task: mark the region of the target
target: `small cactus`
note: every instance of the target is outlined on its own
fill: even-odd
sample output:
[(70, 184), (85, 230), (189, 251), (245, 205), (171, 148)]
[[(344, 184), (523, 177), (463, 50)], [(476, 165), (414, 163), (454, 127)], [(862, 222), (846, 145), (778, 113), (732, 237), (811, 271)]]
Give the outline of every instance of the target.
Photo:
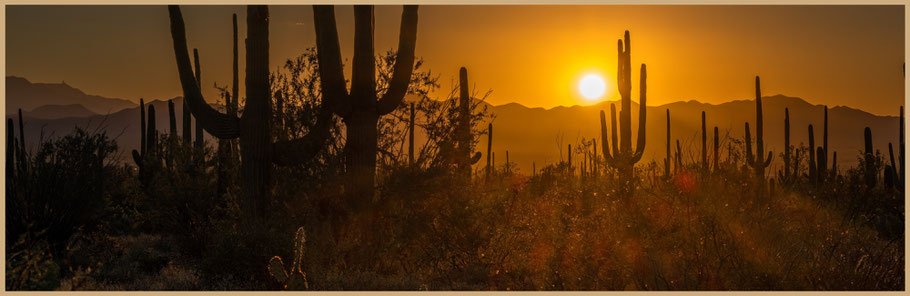
[(809, 142), (809, 148), (808, 146), (809, 154), (809, 180), (816, 180), (816, 163), (815, 148), (814, 143), (815, 145), (813, 127), (811, 124), (808, 126)]
[(701, 116), (701, 120), (702, 142), (702, 166), (706, 172), (708, 168), (707, 147), (707, 141), (706, 118), (706, 113), (702, 111)]
[(488, 139), (487, 156), (488, 154), (487, 161), (487, 175), (489, 176), (492, 172), (492, 165), (494, 165), (491, 160), (492, 158), (492, 151), (493, 131), (493, 127), (492, 123), (488, 123)]
[(294, 244), (294, 260), (287, 269), (283, 261), (279, 256), (275, 256), (270, 259), (267, 268), (272, 277), (282, 284), (285, 290), (309, 290), (306, 274), (302, 270), (301, 266), (304, 254), (305, 238), (305, 232), (303, 227), (299, 227), (296, 233)]

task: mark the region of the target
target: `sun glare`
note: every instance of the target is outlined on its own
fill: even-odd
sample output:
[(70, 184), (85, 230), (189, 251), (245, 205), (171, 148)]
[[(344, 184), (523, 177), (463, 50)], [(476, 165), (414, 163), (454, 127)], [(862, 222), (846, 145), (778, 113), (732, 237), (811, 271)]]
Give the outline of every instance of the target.
[(588, 74), (581, 79), (578, 86), (580, 92), (582, 96), (589, 100), (595, 100), (603, 96), (606, 90), (606, 84), (603, 78), (596, 74)]

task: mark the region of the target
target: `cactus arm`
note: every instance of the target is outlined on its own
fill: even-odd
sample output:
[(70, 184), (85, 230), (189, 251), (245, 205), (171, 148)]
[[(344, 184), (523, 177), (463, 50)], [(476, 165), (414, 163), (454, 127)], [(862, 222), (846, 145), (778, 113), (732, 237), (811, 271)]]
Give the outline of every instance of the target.
[(479, 152), (475, 152), (475, 153), (471, 158), (469, 163), (471, 164), (469, 165), (473, 165), (480, 161), (481, 156), (481, 153)]
[(195, 78), (198, 85), (200, 89), (202, 84), (201, 75), (202, 75), (198, 50), (199, 49), (195, 48), (193, 50), (194, 65), (195, 73)]
[(142, 157), (140, 153), (136, 149), (132, 150), (132, 157), (134, 161), (137, 166), (141, 166), (142, 164)]
[(282, 259), (278, 256), (274, 256), (269, 260), (268, 271), (278, 282), (283, 284), (287, 282), (288, 278), (288, 274), (286, 273)]
[(316, 124), (312, 127), (306, 135), (298, 139), (283, 141), (279, 141), (272, 144), (273, 153), (272, 162), (278, 165), (293, 165), (302, 163), (315, 157), (325, 144), (330, 135), (331, 127), (335, 124), (330, 104), (322, 103), (320, 108)]
[(191, 69), (190, 64), (186, 41), (185, 27), (179, 6), (173, 5), (169, 5), (169, 11), (172, 37), (179, 75), (185, 98), (187, 104), (197, 119), (197, 124), (201, 124), (205, 130), (214, 136), (224, 139), (236, 138), (239, 137), (239, 119), (219, 112), (205, 102), (195, 76)]
[(769, 167), (769, 166), (772, 161), (773, 157), (773, 153), (769, 151), (768, 153), (768, 157), (767, 158), (763, 164), (759, 164), (763, 167)]
[(640, 100), (639, 104), (640, 108), (639, 116), (638, 135), (636, 151), (632, 159), (632, 163), (638, 162), (643, 154), (646, 142), (646, 97), (646, 65), (642, 63), (640, 71)]
[(603, 154), (604, 159), (607, 164), (613, 166), (613, 159), (610, 153), (609, 147), (609, 143), (606, 124), (605, 119), (605, 113), (601, 109), (600, 114), (601, 138)]
[(316, 34), (317, 52), (317, 59), (319, 68), (320, 86), (327, 101), (332, 101), (333, 111), (340, 116), (346, 117), (350, 114), (352, 106), (347, 92), (343, 69), (334, 13), (334, 7), (327, 5), (313, 5), (314, 26)]
[(403, 9), (400, 28), (398, 51), (392, 77), (389, 86), (388, 90), (379, 101), (377, 107), (377, 112), (381, 115), (391, 112), (400, 105), (408, 89), (414, 66), (418, 16), (418, 5), (405, 5)]

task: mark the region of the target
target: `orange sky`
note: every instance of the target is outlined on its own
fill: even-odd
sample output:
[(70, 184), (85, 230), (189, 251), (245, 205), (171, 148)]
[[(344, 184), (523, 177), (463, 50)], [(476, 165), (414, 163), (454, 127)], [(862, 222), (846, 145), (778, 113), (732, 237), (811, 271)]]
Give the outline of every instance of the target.
[[(616, 41), (627, 28), (632, 33), (633, 101), (638, 99), (638, 64), (647, 62), (649, 106), (690, 99), (713, 103), (754, 97), (753, 77), (761, 74), (763, 93), (803, 97), (811, 103), (858, 107), (876, 114), (894, 115), (903, 101), (904, 7), (900, 6), (452, 6), (427, 5), (420, 8), (417, 51), (429, 69), (441, 76), (442, 88), (438, 95), (447, 94), (460, 66), (467, 66), (471, 81), (480, 93), (492, 88), (493, 94), (487, 101), (496, 105), (514, 102), (533, 107), (597, 103), (583, 99), (577, 91), (577, 82), (585, 73), (600, 73), (606, 77), (608, 92), (604, 99), (615, 99)], [(23, 76), (34, 82), (66, 82), (89, 93), (138, 101), (139, 97), (165, 99), (180, 95), (169, 31), (167, 12), (165, 6), (7, 6), (7, 75)], [(204, 83), (217, 82), (222, 85), (230, 83), (231, 13), (237, 13), (242, 21), (246, 10), (238, 6), (183, 6), (190, 46), (201, 50)], [(271, 6), (271, 62), (274, 68), (315, 44), (310, 6)], [(396, 47), (401, 6), (379, 6), (376, 11), (376, 52)], [(352, 8), (343, 6), (336, 8), (344, 56), (350, 60), (353, 35)], [(206, 88), (207, 97), (214, 100), (215, 88)], [(241, 22), (241, 37), (246, 33)]]

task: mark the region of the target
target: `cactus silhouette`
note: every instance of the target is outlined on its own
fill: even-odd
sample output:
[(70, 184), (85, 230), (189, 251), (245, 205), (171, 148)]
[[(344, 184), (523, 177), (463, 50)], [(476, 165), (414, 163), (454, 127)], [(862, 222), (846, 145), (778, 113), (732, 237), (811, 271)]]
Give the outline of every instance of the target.
[(415, 121), (415, 104), (411, 102), (409, 112), (409, 120), (408, 125), (409, 123), (408, 134), (408, 166), (413, 166), (414, 162), (414, 143)]
[(416, 40), (418, 12), (418, 6), (406, 5), (403, 10), (401, 19), (398, 51), (392, 76), (387, 91), (380, 97), (376, 89), (376, 74), (374, 52), (374, 21), (373, 6), (354, 6), (354, 56), (352, 61), (350, 94), (346, 88), (333, 6), (314, 5), (313, 11), (317, 43), (317, 56), (321, 86), (324, 98), (333, 102), (333, 112), (343, 118), (346, 126), (345, 162), (350, 195), (355, 206), (364, 206), (373, 197), (377, 147), (377, 124), (380, 117), (393, 111), (398, 107), (407, 91), (415, 60), (414, 52)]
[(471, 130), (471, 106), (467, 72), (466, 68), (462, 67), (459, 73), (459, 86), (460, 94), (455, 125), (456, 151), (456, 163), (459, 174), (468, 178), (471, 176), (471, 166), (477, 163), (481, 157), (481, 152), (473, 153), (473, 136)]
[(900, 165), (899, 174), (897, 177), (900, 190), (903, 192), (905, 188), (905, 134), (904, 111), (904, 107), (901, 105), (899, 118), (900, 122), (899, 129), (899, 153), (898, 160)]
[(714, 170), (718, 170), (719, 152), (719, 146), (718, 127), (714, 125), (714, 137), (713, 162), (713, 166)]
[[(823, 147), (822, 145), (823, 151), (823, 158), (827, 164), (828, 150), (828, 107), (826, 104), (824, 107), (824, 115), (823, 138)], [(826, 167), (823, 169), (821, 169), (823, 163), (818, 163), (819, 169), (816, 169), (821, 176), (819, 178), (819, 182), (822, 183), (826, 180), (826, 177), (829, 173)]]
[(706, 115), (704, 111), (702, 111), (701, 116), (701, 123), (702, 145), (702, 168), (706, 171), (708, 170), (707, 145), (707, 140), (706, 119)]
[(816, 173), (817, 175), (816, 166), (816, 158), (815, 154), (816, 150), (814, 144), (815, 144), (814, 137), (813, 126), (810, 124), (808, 127), (809, 141), (809, 145), (808, 149), (809, 155), (809, 165), (808, 169), (809, 171), (809, 180), (813, 182), (816, 180)]
[(270, 164), (287, 165), (296, 164), (311, 158), (322, 149), (329, 134), (329, 129), (333, 121), (329, 103), (323, 102), (320, 108), (316, 124), (304, 138), (272, 143), (271, 130), (271, 106), (269, 76), (269, 14), (267, 6), (247, 6), (247, 32), (246, 103), (245, 110), (241, 118), (217, 111), (205, 102), (190, 63), (183, 19), (179, 6), (171, 5), (169, 11), (171, 30), (178, 70), (185, 100), (199, 124), (212, 136), (223, 139), (240, 138), (241, 168), (242, 206), (247, 217), (254, 218), (262, 217), (265, 213), (265, 205), (269, 196)]
[(817, 166), (817, 178), (816, 182), (820, 187), (823, 183), (827, 175), (827, 170), (826, 161), (824, 153), (824, 147), (818, 147), (816, 152), (817, 158), (816, 164)]
[[(615, 112), (615, 107), (611, 103), (611, 118), (613, 126), (613, 152), (609, 154), (607, 144), (603, 147), (605, 162), (619, 171), (627, 180), (631, 175), (634, 164), (640, 160), (643, 154), (645, 146), (646, 126), (646, 64), (641, 64), (640, 77), (639, 123), (637, 145), (633, 153), (631, 142), (631, 48), (629, 31), (625, 31), (624, 40), (618, 40), (618, 81), (617, 86), (621, 95), (620, 128), (620, 142), (617, 146)], [(602, 125), (602, 135), (606, 133)]]
[(763, 117), (762, 102), (760, 86), (760, 79), (757, 75), (755, 79), (756, 109), (756, 154), (754, 157), (751, 152), (751, 145), (749, 137), (749, 126), (747, 121), (746, 125), (747, 159), (747, 163), (752, 167), (755, 172), (756, 177), (757, 177), (764, 181), (764, 169), (769, 166), (773, 158), (773, 155), (769, 150), (767, 159), (764, 158), (763, 123)]
[(785, 107), (784, 128), (784, 155), (783, 160), (784, 164), (783, 171), (784, 172), (778, 171), (778, 178), (779, 182), (783, 185), (791, 182), (790, 171), (791, 152), (790, 139), (790, 130), (789, 113), (789, 109)]
[(292, 263), (286, 267), (283, 261), (279, 256), (275, 256), (270, 259), (267, 268), (271, 276), (277, 281), (283, 285), (284, 289), (289, 290), (309, 290), (306, 274), (302, 270), (301, 265), (303, 261), (305, 242), (306, 242), (304, 228), (300, 227), (295, 234), (294, 247), (294, 258)]
[(140, 139), (140, 151), (132, 150), (132, 156), (134, 161), (137, 166), (142, 171), (144, 166), (150, 161), (152, 156), (157, 148), (157, 134), (155, 116), (155, 109), (153, 105), (149, 104), (146, 111), (144, 100), (140, 98), (140, 117), (141, 123), (140, 125), (142, 129)]
[(574, 169), (572, 165), (572, 156), (573, 152), (572, 151), (572, 147), (570, 143), (568, 146), (567, 157), (567, 161), (569, 173), (570, 175), (574, 175)]
[(175, 106), (173, 100), (168, 100), (168, 104), (169, 132), (169, 137), (176, 136), (177, 134), (177, 129), (175, 113)]
[(873, 149), (872, 138), (872, 133), (870, 128), (866, 127), (864, 130), (864, 144), (865, 148), (864, 159), (864, 172), (866, 185), (868, 189), (874, 188), (877, 182), (876, 178), (875, 159), (875, 153)]
[(832, 164), (831, 169), (833, 178), (838, 176), (837, 169), (837, 152), (835, 151), (833, 151), (832, 160)]
[[(893, 150), (892, 143), (888, 143), (888, 148), (890, 163), (890, 165), (886, 167), (885, 172), (884, 172), (886, 177), (891, 179), (891, 181), (895, 180), (898, 177), (896, 169), (896, 165)], [(887, 184), (889, 188), (894, 188), (894, 181)]]
[[(670, 129), (671, 131), (670, 116), (670, 111), (668, 108), (666, 111), (666, 157), (664, 163), (664, 175), (668, 177), (670, 176), (670, 164), (672, 160), (671, 155), (671, 134)], [(604, 115), (601, 110), (601, 124), (604, 125)], [(604, 139), (606, 139), (606, 135), (603, 135)]]
[(676, 156), (676, 161), (675, 172), (677, 172), (681, 169), (682, 165), (681, 152), (680, 143), (678, 139), (676, 141), (676, 153), (675, 158)]

